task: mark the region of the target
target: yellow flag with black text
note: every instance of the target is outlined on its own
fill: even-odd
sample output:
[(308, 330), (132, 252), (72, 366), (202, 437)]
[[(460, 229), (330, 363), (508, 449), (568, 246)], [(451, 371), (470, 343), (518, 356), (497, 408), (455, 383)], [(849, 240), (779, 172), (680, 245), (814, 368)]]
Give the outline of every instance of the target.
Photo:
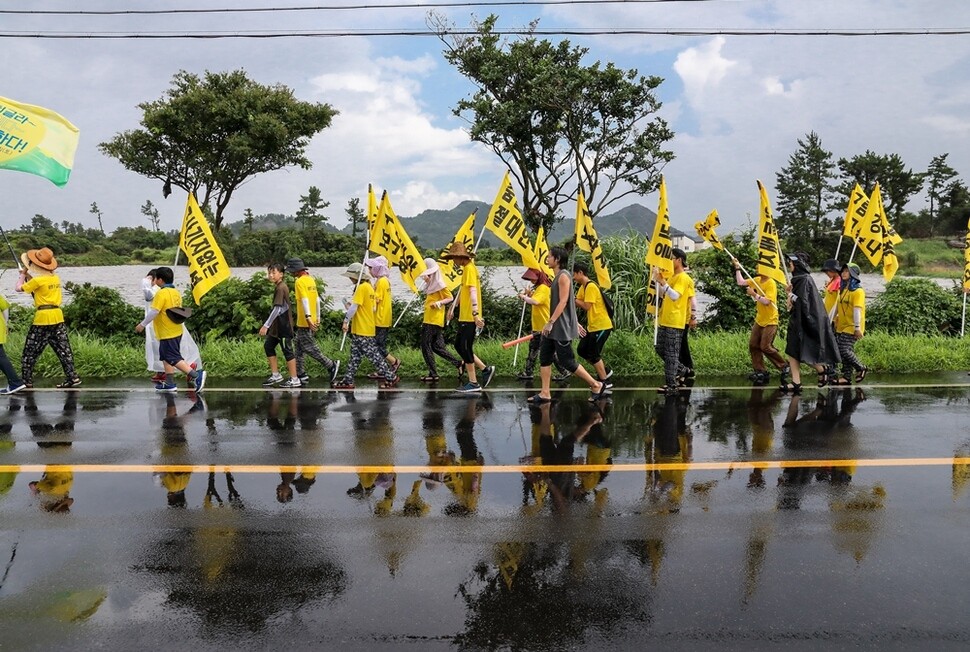
[(372, 185), (368, 184), (368, 209), (367, 216), (368, 242), (373, 241), (377, 235), (376, 229), (378, 220), (378, 205)]
[(858, 235), (862, 220), (864, 217), (868, 208), (869, 199), (859, 184), (857, 182), (850, 195), (843, 227), (842, 236), (853, 238)]
[(510, 177), (510, 173), (507, 171), (495, 200), (490, 210), (486, 225), (489, 230), (514, 250), (520, 254), (525, 265), (531, 268), (538, 268), (538, 262), (535, 258), (525, 224), (517, 204), (515, 193)]
[(179, 237), (179, 248), (185, 253), (188, 263), (191, 287), (194, 299), (197, 305), (207, 292), (230, 277), (230, 268), (213, 235), (206, 218), (202, 212), (193, 194), (189, 193)]
[(376, 234), (370, 244), (369, 250), (387, 258), (389, 265), (397, 266), (404, 280), (414, 292), (418, 292), (415, 280), (426, 268), (420, 252), (414, 245), (391, 206), (388, 194), (384, 192), (378, 212), (378, 216), (375, 228)]
[(453, 244), (457, 242), (463, 243), (468, 251), (474, 250), (475, 242), (475, 224), (477, 212), (477, 208), (469, 216), (446, 246), (441, 250), (437, 261), (442, 272), (448, 290), (452, 291), (461, 284), (462, 268), (456, 264), (454, 260), (442, 258), (450, 249)]
[(861, 222), (857, 240), (860, 249), (874, 266), (883, 265), (883, 277), (888, 282), (893, 278), (898, 268), (898, 262), (895, 252), (895, 245), (902, 242), (902, 238), (898, 236), (889, 224), (881, 198), (881, 189), (877, 181), (871, 195), (867, 211)]
[[(661, 269), (666, 277), (673, 273), (672, 251), (673, 247), (670, 230), (669, 210), (666, 191), (665, 180), (661, 177), (659, 189), (659, 204), (653, 232), (647, 245), (647, 251), (645, 257), (645, 262), (649, 267)], [(651, 274), (648, 284), (647, 301), (647, 314), (656, 315), (657, 297), (656, 281)]]
[(586, 204), (583, 192), (579, 189), (577, 199), (577, 209), (575, 231), (575, 242), (578, 248), (586, 252), (590, 253), (598, 285), (606, 291), (611, 288), (611, 281), (608, 266), (602, 251), (602, 246), (594, 228), (591, 215)]
[(717, 210), (713, 210), (708, 215), (704, 221), (700, 221), (695, 224), (695, 228), (700, 236), (712, 245), (716, 249), (723, 250), (723, 246), (716, 233), (716, 229), (720, 224), (719, 216)]
[(545, 236), (544, 227), (540, 227), (537, 234), (533, 252), (534, 256), (540, 267), (539, 269), (545, 273), (548, 277), (552, 278), (552, 270), (545, 262), (549, 252), (549, 248)]
[(777, 231), (773, 219), (770, 203), (764, 186), (759, 179), (757, 182), (760, 196), (760, 208), (758, 249), (757, 274), (769, 277), (782, 284), (787, 284), (788, 281), (784, 266), (785, 264), (781, 257), (781, 249)]

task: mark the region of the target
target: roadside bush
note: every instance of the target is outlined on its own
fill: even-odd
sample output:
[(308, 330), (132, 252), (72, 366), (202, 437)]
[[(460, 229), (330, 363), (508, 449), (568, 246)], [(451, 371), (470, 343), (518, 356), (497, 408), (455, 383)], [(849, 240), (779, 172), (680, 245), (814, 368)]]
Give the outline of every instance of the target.
[(962, 307), (960, 300), (955, 292), (946, 290), (931, 280), (915, 278), (899, 278), (888, 283), (884, 292), (875, 299), (867, 310), (866, 319), (867, 330), (877, 330), (892, 334), (911, 335), (921, 335), (955, 334), (959, 333)]
[(126, 302), (117, 290), (85, 283), (81, 284), (67, 282), (64, 287), (65, 292), (71, 296), (71, 301), (63, 307), (65, 321), (69, 330), (79, 332), (93, 337), (130, 342), (141, 340), (142, 336), (134, 332), (134, 328), (144, 317), (143, 311)]

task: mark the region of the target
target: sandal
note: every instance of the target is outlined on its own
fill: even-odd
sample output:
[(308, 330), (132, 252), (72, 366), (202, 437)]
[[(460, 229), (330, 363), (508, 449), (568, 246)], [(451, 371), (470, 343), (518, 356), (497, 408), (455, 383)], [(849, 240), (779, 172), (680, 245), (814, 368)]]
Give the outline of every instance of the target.
[(427, 382), (431, 383), (438, 382), (441, 378), (437, 375), (427, 375), (420, 378), (421, 382)]
[(531, 396), (526, 399), (527, 403), (535, 405), (543, 404), (552, 402), (552, 397), (544, 397), (538, 394), (536, 394)]
[(607, 385), (604, 381), (600, 381), (600, 392), (592, 392), (588, 400), (589, 402), (594, 403), (600, 400), (607, 398), (609, 391)]
[(834, 368), (827, 366), (819, 373), (818, 378), (818, 387), (822, 388), (834, 381), (834, 378), (836, 374)]
[(858, 384), (862, 382), (866, 377), (870, 369), (864, 366), (861, 370), (858, 371), (855, 377), (855, 382)]
[(831, 382), (832, 385), (841, 386), (851, 386), (852, 382), (851, 378), (844, 376), (837, 378)]
[(378, 385), (379, 389), (393, 389), (398, 385), (400, 378), (399, 376), (395, 376), (392, 380), (384, 380)]
[(794, 394), (800, 394), (802, 386), (801, 383), (787, 382), (780, 385), (779, 389), (783, 392), (790, 392)]
[(75, 378), (73, 379), (69, 379), (62, 383), (56, 384), (55, 387), (59, 389), (67, 389), (75, 387), (81, 385), (81, 378)]

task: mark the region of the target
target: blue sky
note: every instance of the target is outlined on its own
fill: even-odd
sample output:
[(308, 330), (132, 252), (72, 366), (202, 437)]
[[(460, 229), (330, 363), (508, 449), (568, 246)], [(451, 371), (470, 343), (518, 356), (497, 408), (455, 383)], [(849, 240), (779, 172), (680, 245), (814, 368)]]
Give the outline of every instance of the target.
[[(496, 156), (469, 142), (462, 121), (451, 115), (450, 106), (473, 89), (441, 57), (441, 45), (434, 37), (375, 38), (234, 40), (80, 40), (2, 39), (5, 53), (17, 52), (12, 65), (6, 65), (0, 95), (57, 110), (81, 128), (81, 142), (71, 182), (63, 190), (38, 177), (0, 170), (0, 191), (6, 199), (0, 225), (15, 227), (37, 214), (95, 225), (88, 206), (97, 201), (108, 227), (148, 224), (138, 209), (148, 198), (160, 208), (166, 229), (177, 227), (185, 204), (180, 192), (163, 201), (160, 183), (139, 177), (97, 152), (97, 144), (139, 124), (138, 103), (160, 98), (175, 72), (242, 69), (261, 83), (286, 83), (300, 99), (330, 103), (341, 111), (332, 126), (314, 139), (308, 152), (314, 169), (271, 172), (245, 184), (229, 206), (227, 220), (240, 219), (243, 211), (293, 213), (310, 184), (321, 188), (334, 223), (343, 224), (347, 199), (364, 195), (368, 182), (388, 190), (397, 213), (411, 216), (427, 208), (450, 208), (463, 199), (492, 200), (505, 170)], [(571, 42), (589, 47), (590, 57), (666, 78), (660, 90), (664, 115), (677, 135), (670, 145), (677, 157), (666, 170), (672, 221), (683, 230), (717, 207), (726, 231), (757, 212), (756, 177), (764, 180), (774, 198), (774, 178), (805, 133), (815, 129), (836, 157), (871, 151), (900, 154), (909, 167), (923, 171), (933, 155), (950, 152), (949, 162), (968, 182), (970, 172), (970, 36), (849, 37), (640, 36), (570, 37)], [(520, 26), (538, 16), (541, 27), (791, 28), (970, 27), (970, 4), (958, 2), (714, 0), (710, 2), (494, 8), (503, 25)], [(4, 16), (0, 31), (213, 31), (424, 27), (424, 9), (385, 9), (374, 11), (136, 17), (78, 17)], [(151, 8), (221, 7), (230, 5), (210, 0), (195, 4), (158, 0)], [(472, 11), (484, 17), (489, 7), (446, 12), (459, 25), (467, 25)], [(655, 210), (657, 193), (644, 197), (630, 196), (615, 207), (637, 201)], [(17, 6), (34, 9), (75, 8), (73, 3), (32, 3)], [(119, 9), (119, 2), (85, 2), (84, 9)], [(920, 196), (908, 208), (917, 211), (925, 202)], [(251, 0), (230, 6), (268, 6)]]

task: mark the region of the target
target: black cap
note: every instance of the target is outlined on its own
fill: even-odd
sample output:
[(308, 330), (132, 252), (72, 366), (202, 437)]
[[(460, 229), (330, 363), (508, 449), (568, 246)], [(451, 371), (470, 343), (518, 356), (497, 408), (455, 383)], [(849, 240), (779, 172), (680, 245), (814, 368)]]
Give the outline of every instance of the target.
[(303, 270), (308, 269), (301, 258), (292, 258), (287, 261), (285, 268), (285, 271), (292, 274)]
[(821, 272), (830, 271), (836, 273), (840, 273), (842, 266), (838, 260), (834, 259), (828, 259), (823, 263), (821, 267)]

